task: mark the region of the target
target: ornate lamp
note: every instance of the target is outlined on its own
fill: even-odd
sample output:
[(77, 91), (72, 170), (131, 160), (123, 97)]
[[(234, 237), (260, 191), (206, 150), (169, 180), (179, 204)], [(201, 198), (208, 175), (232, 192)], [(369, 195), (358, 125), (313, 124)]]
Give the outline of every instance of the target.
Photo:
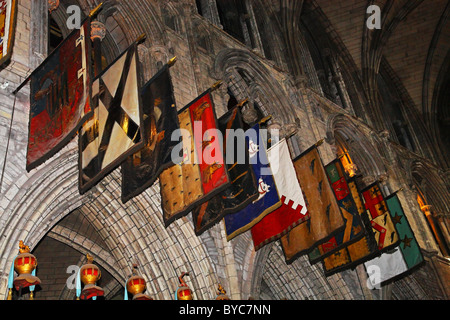
[(230, 300), (230, 298), (226, 295), (226, 291), (224, 289), (221, 285), (220, 283), (218, 286), (218, 288), (216, 300)]
[(182, 278), (186, 275), (189, 275), (189, 273), (183, 272), (179, 278), (180, 284), (176, 291), (175, 296), (175, 300), (193, 300), (192, 292), (188, 286), (184, 281)]
[[(81, 291), (79, 295), (79, 299), (86, 300), (92, 298), (96, 299), (96, 297), (104, 295), (104, 290), (100, 287), (95, 284), (101, 277), (101, 271), (97, 266), (93, 264), (93, 258), (88, 252), (87, 257), (88, 263), (82, 266), (79, 271), (79, 278), (85, 286)], [(78, 291), (77, 294), (78, 297)]]
[(133, 295), (133, 299), (131, 300), (153, 300), (151, 297), (143, 293), (146, 289), (146, 283), (145, 279), (141, 276), (137, 274), (137, 265), (133, 265), (133, 274), (127, 281), (126, 285), (125, 300), (128, 300), (128, 292), (129, 292)]
[(341, 162), (343, 165), (344, 169), (350, 177), (351, 177), (355, 176), (358, 169), (356, 165), (356, 164), (353, 163), (348, 152), (345, 152), (341, 157)]
[[(34, 286), (40, 284), (41, 282), (39, 278), (35, 276), (35, 270), (37, 266), (37, 260), (35, 256), (30, 253), (30, 248), (24, 244), (22, 240), (20, 240), (19, 245), (19, 255), (17, 255), (11, 268), (8, 284), (9, 290), (8, 296), (8, 300), (12, 300), (12, 287), (14, 286), (16, 290), (20, 292), (24, 288), (30, 287), (30, 299), (33, 299), (33, 294)], [(19, 274), (14, 280), (14, 270)]]

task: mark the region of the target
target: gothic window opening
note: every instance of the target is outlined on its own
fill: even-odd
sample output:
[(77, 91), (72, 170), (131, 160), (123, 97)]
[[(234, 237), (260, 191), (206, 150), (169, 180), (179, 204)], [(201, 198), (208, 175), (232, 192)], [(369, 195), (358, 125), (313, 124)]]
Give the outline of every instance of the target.
[(49, 19), (49, 28), (48, 26), (49, 34), (49, 40), (48, 42), (49, 50), (48, 52), (50, 53), (62, 42), (64, 38), (61, 30), (59, 26), (55, 20), (50, 16)]
[(175, 10), (167, 5), (164, 5), (161, 10), (164, 23), (167, 27), (176, 32), (180, 32), (181, 31), (180, 24), (177, 18), (177, 14)]
[(199, 15), (203, 16), (202, 4), (202, 0), (196, 0), (196, 4), (197, 12)]
[(396, 97), (394, 92), (392, 92), (390, 88), (392, 84), (388, 84), (385, 78), (379, 75), (378, 80), (378, 86), (380, 95), (381, 103), (385, 115), (386, 115), (385, 119), (390, 122), (391, 130), (394, 135), (399, 143), (410, 150), (415, 151), (415, 147), (408, 124), (402, 112), (402, 104), (400, 99)]
[[(425, 216), (428, 226), (432, 232), (434, 239), (440, 248), (441, 252), (444, 256), (449, 256), (450, 250), (445, 240), (445, 238), (441, 229), (440, 224), (434, 212), (433, 206), (428, 204), (424, 195), (420, 188), (416, 184), (417, 196), (417, 202), (421, 210)], [(413, 175), (416, 181), (420, 181), (423, 179), (414, 174)]]
[(223, 30), (236, 39), (245, 44), (247, 44), (246, 39), (244, 32), (244, 28), (247, 29), (247, 25), (244, 20), (247, 18), (247, 14), (244, 1), (232, 0), (217, 0), (217, 7), (219, 15), (220, 22), (223, 27)]

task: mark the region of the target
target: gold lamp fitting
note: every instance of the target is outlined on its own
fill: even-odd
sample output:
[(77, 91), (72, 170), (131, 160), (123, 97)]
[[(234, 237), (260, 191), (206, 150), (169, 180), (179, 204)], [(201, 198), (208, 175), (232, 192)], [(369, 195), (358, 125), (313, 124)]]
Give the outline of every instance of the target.
[(218, 287), (216, 300), (230, 300), (230, 298), (226, 295), (226, 291), (225, 290), (220, 283), (219, 285), (218, 283)]
[(21, 239), (19, 242), (19, 254), (16, 258), (14, 262), (14, 269), (19, 275), (14, 281), (14, 285), (17, 290), (31, 286), (40, 284), (41, 282), (39, 278), (31, 274), (37, 266), (37, 260), (35, 256), (31, 254), (29, 246), (24, 245), (24, 243)]
[(190, 274), (186, 272), (183, 272), (179, 278), (180, 284), (176, 292), (178, 300), (193, 300), (192, 292), (188, 286), (183, 279), (184, 275), (185, 276)]

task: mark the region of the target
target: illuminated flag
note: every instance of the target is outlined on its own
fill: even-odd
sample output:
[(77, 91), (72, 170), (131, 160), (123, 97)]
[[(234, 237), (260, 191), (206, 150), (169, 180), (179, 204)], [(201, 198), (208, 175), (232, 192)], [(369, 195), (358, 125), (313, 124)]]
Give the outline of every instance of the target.
[[(249, 155), (244, 136), (242, 117), (240, 107), (236, 106), (218, 119), (219, 127), (224, 138), (223, 145), (225, 146), (226, 166), (231, 183), (226, 189), (216, 195), (208, 201), (203, 203), (192, 210), (195, 233), (199, 235), (206, 230), (221, 220), (225, 215), (239, 211), (245, 207), (258, 197), (257, 184), (254, 174), (249, 162)], [(240, 161), (239, 157), (244, 153), (244, 161)]]
[(371, 227), (370, 222), (358, 189), (354, 179), (349, 179), (347, 183), (355, 205), (364, 225), (365, 233), (362, 238), (325, 258), (322, 261), (325, 275), (328, 276), (345, 269), (351, 268), (373, 258), (378, 253), (378, 249), (376, 239)]
[(163, 219), (166, 227), (176, 219), (188, 213), (196, 206), (208, 200), (228, 186), (230, 182), (227, 171), (224, 165), (224, 159), (216, 117), (210, 88), (193, 101), (178, 112), (181, 135), (181, 148), (175, 147), (172, 153), (176, 154), (178, 150), (182, 153), (181, 161), (165, 170), (160, 174), (159, 178)]
[(305, 223), (302, 223), (291, 230), (280, 239), (286, 262), (290, 263), (299, 256), (311, 252), (314, 247), (327, 241), (332, 237), (343, 230), (345, 223), (332, 189), (330, 185), (319, 154), (317, 144), (307, 150), (293, 161), (296, 174), (304, 195), (310, 217)]
[(398, 235), (383, 196), (377, 183), (376, 183), (366, 188), (361, 192), (368, 218), (370, 222), (371, 231), (374, 233), (377, 244), (378, 251), (388, 250), (395, 246), (399, 240)]
[(174, 97), (169, 64), (166, 64), (141, 90), (141, 98), (144, 117), (144, 147), (140, 150), (126, 159), (122, 164), (122, 202), (124, 203), (133, 197), (139, 194), (152, 185), (163, 170), (173, 165), (171, 157), (172, 150), (179, 142), (171, 140), (172, 133), (179, 128), (178, 116)]
[(94, 114), (82, 127), (79, 137), (79, 187), (80, 193), (84, 193), (123, 162), (129, 156), (143, 147), (143, 134), (142, 130), (143, 116), (139, 93), (138, 59), (136, 42), (134, 43), (113, 62), (110, 66), (94, 79), (92, 89), (93, 98)]
[(324, 273), (328, 276), (341, 270), (349, 268), (367, 261), (382, 253), (391, 251), (398, 244), (399, 238), (384, 198), (377, 184), (374, 184), (366, 188), (360, 193), (354, 180), (349, 180), (348, 185), (365, 227), (366, 233), (361, 239), (351, 244), (345, 248), (323, 259)]
[(282, 204), (268, 160), (265, 146), (261, 136), (260, 125), (258, 124), (246, 131), (245, 137), (249, 151), (249, 155), (251, 167), (257, 180), (258, 188), (258, 197), (241, 210), (235, 213), (228, 214), (224, 217), (226, 233), (228, 241), (251, 228), (269, 213), (279, 208)]
[(80, 28), (73, 31), (44, 61), (30, 76), (30, 104), (29, 131), (26, 168), (27, 172), (38, 166), (51, 157), (63, 147), (76, 135), (77, 131), (87, 118), (92, 116), (90, 98), (91, 78), (90, 21), (88, 17), (83, 23)]
[(288, 145), (284, 138), (267, 150), (269, 161), (275, 181), (277, 189), (281, 197), (282, 205), (277, 209), (268, 214), (259, 222), (251, 228), (252, 237), (255, 250), (258, 250), (265, 245), (280, 238), (293, 228), (309, 219), (310, 217), (303, 195), (291, 158)]
[[(404, 274), (406, 272), (420, 265), (424, 260), (419, 246), (413, 232), (400, 203), (397, 194), (393, 194), (385, 199), (388, 210), (394, 224), (400, 240), (398, 246), (391, 250), (381, 254), (381, 256), (369, 261), (364, 264), (368, 272), (372, 285), (377, 285)], [(377, 276), (370, 276), (373, 274), (368, 270), (377, 272)]]

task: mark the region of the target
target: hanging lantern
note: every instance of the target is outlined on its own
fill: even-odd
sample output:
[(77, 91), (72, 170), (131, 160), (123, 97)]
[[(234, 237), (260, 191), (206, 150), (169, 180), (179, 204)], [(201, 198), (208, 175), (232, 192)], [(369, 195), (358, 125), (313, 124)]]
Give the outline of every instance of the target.
[(218, 290), (216, 300), (230, 300), (230, 298), (226, 295), (226, 291), (224, 289), (221, 285), (220, 283), (218, 286)]
[(189, 273), (183, 272), (179, 278), (180, 284), (178, 288), (177, 289), (176, 294), (175, 296), (176, 300), (193, 300), (192, 292), (188, 286), (184, 281), (182, 278), (186, 275), (189, 275)]
[(357, 164), (354, 164), (348, 152), (345, 152), (344, 154), (340, 156), (342, 165), (343, 165), (344, 169), (347, 173), (350, 178), (356, 175), (358, 169), (356, 165)]
[(133, 268), (133, 273), (134, 275), (130, 277), (127, 281), (126, 286), (126, 290), (132, 294), (133, 295), (133, 299), (131, 300), (153, 300), (151, 297), (143, 293), (146, 289), (146, 283), (145, 279), (141, 276), (137, 274), (137, 265), (133, 265), (134, 269)]
[(101, 271), (97, 266), (93, 264), (93, 257), (89, 254), (87, 254), (88, 263), (84, 265), (80, 268), (79, 275), (81, 280), (85, 286), (81, 292), (80, 298), (83, 300), (87, 300), (93, 297), (102, 296), (104, 295), (104, 290), (100, 287), (95, 284), (101, 277)]
[(28, 287), (37, 285), (41, 283), (40, 279), (33, 274), (37, 266), (37, 260), (35, 256), (30, 253), (30, 248), (24, 244), (22, 240), (19, 243), (19, 255), (15, 258), (14, 263), (14, 270), (20, 275), (14, 279), (13, 284), (17, 291), (18, 290)]

